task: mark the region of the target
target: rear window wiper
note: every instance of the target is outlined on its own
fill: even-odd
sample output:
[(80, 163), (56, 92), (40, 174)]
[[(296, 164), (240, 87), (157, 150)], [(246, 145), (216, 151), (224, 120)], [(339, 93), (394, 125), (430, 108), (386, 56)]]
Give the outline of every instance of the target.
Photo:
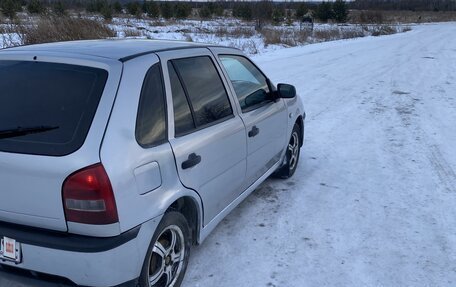
[(56, 126), (32, 126), (30, 127), (19, 127), (12, 129), (0, 130), (0, 139), (2, 139), (16, 137), (27, 135), (29, 134), (40, 133), (57, 129), (60, 127)]

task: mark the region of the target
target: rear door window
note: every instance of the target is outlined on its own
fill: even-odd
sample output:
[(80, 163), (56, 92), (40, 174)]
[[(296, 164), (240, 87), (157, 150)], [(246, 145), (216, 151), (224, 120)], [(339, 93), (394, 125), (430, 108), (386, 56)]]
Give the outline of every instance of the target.
[(168, 62), (168, 67), (171, 85), (173, 103), (174, 115), (175, 135), (179, 136), (190, 132), (196, 128), (193, 119), (189, 104), (183, 87), (175, 70), (171, 62)]
[(189, 104), (196, 128), (207, 126), (220, 121), (226, 118), (233, 116), (233, 113), (229, 99), (223, 83), (210, 57), (206, 56), (172, 60), (172, 64), (181, 83)]
[(98, 106), (108, 75), (106, 70), (90, 67), (56, 63), (21, 61), (2, 61), (0, 63), (0, 151), (31, 154), (58, 156), (69, 154), (80, 148), (84, 142)]

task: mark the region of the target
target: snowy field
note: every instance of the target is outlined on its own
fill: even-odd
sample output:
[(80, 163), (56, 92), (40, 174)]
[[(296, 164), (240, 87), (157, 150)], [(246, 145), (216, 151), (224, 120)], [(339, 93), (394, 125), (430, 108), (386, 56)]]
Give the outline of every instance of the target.
[(147, 19), (128, 18), (114, 18), (108, 26), (116, 32), (118, 38), (130, 38), (169, 39), (222, 45), (237, 48), (250, 55), (260, 54), (292, 46), (298, 46), (334, 40), (362, 37), (378, 34), (388, 34), (405, 32), (411, 29), (410, 25), (397, 24), (393, 25), (378, 25), (372, 24), (368, 25), (350, 24), (315, 24), (313, 30), (309, 24), (301, 24), (297, 21), (286, 24), (274, 25), (268, 24), (263, 27), (263, 31), (259, 32), (255, 30), (255, 23), (251, 21), (243, 21), (238, 19), (228, 18), (201, 21), (197, 20), (164, 20), (158, 21)]
[[(187, 274), (183, 287), (244, 287), (363, 286), (456, 286), (456, 23), (416, 26), (410, 32), (381, 37), (372, 37), (317, 44), (268, 52), (253, 58), (276, 82), (287, 82), (295, 85), (306, 106), (306, 138), (297, 173), (289, 180), (268, 180), (225, 219), (202, 245), (193, 249)], [(20, 284), (0, 273), (0, 287), (39, 286), (33, 283)]]
[[(173, 20), (125, 17), (115, 17), (109, 22), (104, 22), (100, 16), (86, 16), (85, 18), (105, 23), (114, 33), (116, 39), (131, 38), (176, 40), (216, 44), (240, 49), (249, 55), (261, 54), (289, 47), (300, 46), (334, 40), (355, 38), (376, 35), (382, 35), (406, 32), (412, 28), (409, 24), (327, 24), (315, 23), (313, 30), (311, 25), (298, 22), (283, 23), (275, 25), (265, 24), (261, 30), (255, 30), (255, 21), (244, 21), (229, 17), (203, 21), (190, 19), (182, 20)], [(23, 39), (27, 37), (20, 32), (30, 28), (39, 23), (40, 17), (21, 13), (22, 27), (12, 23), (0, 23), (0, 48), (4, 48), (23, 44)]]

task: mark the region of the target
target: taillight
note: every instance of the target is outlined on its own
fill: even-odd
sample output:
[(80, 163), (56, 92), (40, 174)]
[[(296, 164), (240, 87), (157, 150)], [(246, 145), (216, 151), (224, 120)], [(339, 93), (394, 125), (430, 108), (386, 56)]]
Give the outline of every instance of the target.
[(118, 222), (118, 217), (116, 204), (111, 184), (103, 165), (99, 163), (80, 170), (70, 175), (65, 181), (63, 185), (63, 202), (67, 221), (79, 223), (92, 224), (110, 224)]

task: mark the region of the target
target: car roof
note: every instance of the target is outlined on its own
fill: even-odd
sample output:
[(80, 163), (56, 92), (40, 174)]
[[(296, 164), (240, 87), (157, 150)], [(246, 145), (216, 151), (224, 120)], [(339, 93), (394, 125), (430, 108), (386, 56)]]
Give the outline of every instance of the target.
[(90, 40), (72, 41), (51, 43), (22, 46), (4, 49), (10, 51), (41, 52), (53, 52), (66, 53), (95, 56), (120, 60), (121, 61), (125, 61), (142, 55), (161, 51), (203, 47), (213, 47), (217, 45), (202, 44), (190, 42), (163, 40), (131, 39), (107, 39), (105, 40)]

